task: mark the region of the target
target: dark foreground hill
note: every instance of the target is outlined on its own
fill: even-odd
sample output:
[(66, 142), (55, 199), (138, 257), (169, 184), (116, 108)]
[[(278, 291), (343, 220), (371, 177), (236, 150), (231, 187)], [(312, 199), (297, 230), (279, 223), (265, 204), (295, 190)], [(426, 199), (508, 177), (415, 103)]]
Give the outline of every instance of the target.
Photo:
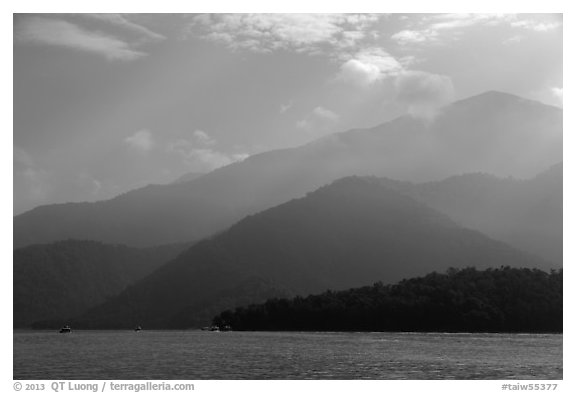
[(308, 195), (246, 218), (223, 233), (198, 243), (175, 259), (109, 301), (73, 321), (76, 327), (105, 328), (129, 327), (139, 324), (148, 328), (186, 328), (208, 323), (212, 316), (225, 309), (266, 300), (272, 297), (318, 293), (328, 289), (339, 290), (369, 284), (377, 280), (387, 283), (453, 267), (473, 266), (483, 268), (505, 265), (549, 268), (542, 260), (531, 257), (473, 230), (462, 228), (447, 217), (375, 178), (350, 177), (339, 180)]
[(318, 295), (288, 299), (272, 299), (262, 304), (238, 308), (234, 311), (226, 311), (214, 318), (213, 323), (220, 326), (229, 325), (235, 330), (352, 331), (413, 331), (474, 332), (562, 332), (563, 324), (562, 303), (563, 275), (561, 270), (548, 273), (535, 269), (518, 269), (506, 267), (481, 271), (471, 268), (461, 270), (449, 269), (447, 274), (432, 273), (420, 278), (404, 280), (394, 285), (377, 284), (338, 292), (328, 291)]
[(14, 308), (14, 327), (29, 327), (33, 322), (46, 319), (68, 318), (85, 312), (89, 309), (120, 293), (124, 289), (174, 257), (188, 246), (184, 244), (171, 245), (142, 249), (132, 248), (120, 245), (109, 245), (91, 241), (62, 241), (53, 244), (31, 246), (14, 251), (13, 280)]
[(353, 175), (372, 175), (417, 182), (437, 180), (462, 173), (483, 172), (500, 176), (531, 177), (562, 160), (562, 110), (505, 93), (489, 92), (446, 106), (432, 122), (425, 122), (407, 115), (370, 129), (354, 130), (327, 137), (297, 148), (271, 151), (253, 156), (243, 161), (219, 169), (188, 182), (142, 188), (107, 201), (43, 206), (14, 217), (14, 246), (18, 247), (70, 238), (95, 240), (139, 246), (147, 246), (200, 239), (224, 229), (245, 216), (288, 201), (342, 177)]

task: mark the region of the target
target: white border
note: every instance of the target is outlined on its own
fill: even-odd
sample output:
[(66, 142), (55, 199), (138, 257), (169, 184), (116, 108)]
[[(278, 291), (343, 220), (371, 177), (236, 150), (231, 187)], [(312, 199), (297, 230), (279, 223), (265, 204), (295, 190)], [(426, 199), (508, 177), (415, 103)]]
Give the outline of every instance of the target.
[[(178, 1), (139, 2), (135, 1), (103, 0), (92, 2), (64, 1), (60, 0), (46, 1), (33, 0), (19, 1), (2, 2), (2, 34), (3, 53), (9, 54), (2, 63), (3, 88), (2, 111), (3, 128), (0, 173), (5, 184), (12, 184), (12, 133), (8, 131), (13, 129), (13, 102), (12, 13), (69, 12), (142, 12), (157, 13), (176, 12), (181, 13), (204, 12), (420, 12), (527, 12), (564, 13), (564, 37), (574, 38), (574, 15), (569, 1), (554, 0), (538, 1), (517, 1), (485, 0), (473, 3), (453, 0), (416, 1), (406, 0), (396, 2), (369, 0), (357, 0), (345, 2), (332, 2), (293, 0), (284, 3), (262, 0), (213, 0), (208, 2)], [(287, 392), (303, 389), (319, 389), (326, 391), (347, 392), (360, 388), (365, 392), (403, 392), (408, 391), (459, 392), (500, 392), (502, 383), (514, 383), (518, 381), (305, 381), (196, 381), (196, 391)], [(2, 326), (2, 380), (5, 384), (2, 391), (13, 391), (12, 338), (12, 225), (8, 222), (13, 213), (13, 193), (5, 190), (2, 194), (2, 261), (0, 265), (2, 281), (2, 310), (7, 316)], [(573, 133), (576, 129), (574, 122), (573, 78), (570, 72), (566, 72), (564, 78), (564, 131), (564, 266), (568, 284), (574, 279), (573, 266), (574, 254), (572, 225), (574, 216), (574, 209), (569, 202), (576, 200), (573, 181), (574, 161), (571, 157), (574, 145)], [(574, 286), (565, 284), (564, 309), (565, 324), (564, 345), (564, 381), (551, 381), (560, 385), (558, 391), (576, 391), (574, 359)], [(564, 70), (576, 70), (569, 38), (569, 45), (564, 45)]]

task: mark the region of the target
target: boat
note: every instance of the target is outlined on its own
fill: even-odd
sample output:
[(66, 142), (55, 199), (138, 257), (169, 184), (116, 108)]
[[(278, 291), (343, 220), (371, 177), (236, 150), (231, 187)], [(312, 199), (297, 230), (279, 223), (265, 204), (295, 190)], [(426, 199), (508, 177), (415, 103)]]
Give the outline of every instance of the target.
[(72, 331), (70, 326), (68, 325), (63, 326), (60, 330), (59, 333), (71, 333)]
[(203, 331), (211, 331), (213, 332), (230, 331), (231, 329), (232, 328), (228, 325), (223, 326), (215, 325), (211, 325), (213, 326), (209, 326), (203, 327), (200, 329)]
[(206, 331), (219, 332), (220, 330), (219, 326), (217, 325), (212, 325), (210, 326), (202, 327), (201, 329), (202, 331)]
[(142, 330), (142, 327), (140, 326), (138, 326), (133, 330), (137, 332)]

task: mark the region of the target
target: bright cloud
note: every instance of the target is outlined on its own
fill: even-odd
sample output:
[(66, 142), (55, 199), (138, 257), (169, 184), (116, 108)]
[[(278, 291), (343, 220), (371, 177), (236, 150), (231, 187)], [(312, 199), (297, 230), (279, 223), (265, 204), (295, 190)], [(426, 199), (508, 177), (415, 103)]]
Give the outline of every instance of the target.
[(551, 88), (552, 92), (556, 97), (561, 98), (563, 97), (563, 88), (561, 87), (553, 87)]
[(99, 32), (87, 30), (75, 24), (62, 20), (36, 16), (27, 16), (19, 19), (15, 29), (15, 37), (18, 42), (65, 47), (77, 50), (101, 55), (110, 60), (121, 60), (126, 61), (138, 59), (146, 55), (145, 53), (132, 49), (130, 44), (118, 38)]
[(148, 152), (154, 148), (155, 142), (151, 132), (148, 130), (141, 130), (128, 137), (124, 139), (124, 142), (131, 148), (140, 152), (144, 153)]
[(383, 16), (378, 14), (208, 14), (196, 16), (189, 28), (189, 33), (199, 35), (205, 39), (221, 43), (235, 50), (247, 50), (257, 52), (271, 52), (279, 50), (293, 50), (297, 52), (318, 53), (326, 46), (337, 48), (353, 48), (370, 33), (372, 26)]
[(378, 81), (387, 77), (395, 75), (403, 68), (399, 61), (381, 48), (368, 48), (357, 53), (351, 58), (341, 65), (337, 79), (346, 82), (364, 87), (369, 86)]
[(432, 22), (428, 28), (432, 30), (447, 30), (463, 28), (479, 24), (493, 24), (498, 21), (508, 19), (510, 14), (487, 14), (477, 13), (457, 14), (443, 14), (433, 15), (428, 18)]
[(362, 86), (368, 86), (382, 78), (379, 69), (375, 64), (365, 63), (357, 59), (350, 59), (341, 66), (339, 77), (342, 81), (348, 82)]
[(561, 87), (554, 87), (550, 88), (550, 91), (555, 98), (562, 104), (563, 102), (563, 88)]
[(402, 45), (412, 44), (417, 43), (422, 43), (431, 40), (435, 38), (437, 34), (433, 31), (427, 31), (407, 30), (403, 30), (399, 32), (392, 35), (391, 39)]
[(553, 22), (551, 23), (538, 23), (533, 25), (532, 28), (534, 31), (543, 32), (556, 29), (563, 25), (559, 22)]

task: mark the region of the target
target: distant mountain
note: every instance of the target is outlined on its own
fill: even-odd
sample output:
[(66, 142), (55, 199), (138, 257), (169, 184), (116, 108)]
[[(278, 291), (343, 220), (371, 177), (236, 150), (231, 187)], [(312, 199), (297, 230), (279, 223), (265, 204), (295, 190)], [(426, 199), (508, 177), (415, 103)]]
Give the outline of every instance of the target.
[(563, 224), (563, 177), (562, 164), (558, 164), (528, 180), (519, 180), (511, 178), (498, 178), (494, 176), (478, 173), (451, 177), (442, 181), (417, 184), (394, 182), (396, 186), (416, 199), (446, 214), (458, 223), (468, 228), (475, 229), (495, 239), (503, 241), (521, 250), (535, 254), (557, 264), (562, 266)]
[(447, 217), (374, 178), (349, 177), (339, 180), (304, 197), (247, 217), (221, 234), (198, 243), (118, 296), (74, 321), (74, 326), (103, 328), (126, 327), (138, 324), (152, 328), (184, 328), (208, 323), (211, 317), (224, 309), (265, 300), (272, 297), (316, 293), (329, 289), (342, 289), (369, 284), (377, 280), (389, 283), (435, 271), (443, 271), (450, 267), (498, 267), (502, 265), (529, 267), (549, 267), (544, 261), (526, 255), (500, 242), (491, 239), (478, 232), (460, 227)]
[(266, 152), (216, 170), (189, 182), (142, 188), (103, 202), (42, 206), (14, 218), (14, 247), (71, 238), (87, 239), (141, 246), (199, 239), (224, 229), (245, 216), (304, 195), (309, 191), (342, 177), (352, 175), (377, 175), (407, 181), (431, 181), (466, 172), (483, 172), (501, 176), (531, 177), (562, 160), (562, 109), (503, 93), (489, 92), (451, 104), (431, 122), (424, 122), (406, 115), (371, 129), (354, 130), (330, 136), (300, 147)]
[(48, 245), (37, 245), (15, 250), (13, 270), (14, 317), (14, 327), (28, 327), (34, 322), (40, 320), (66, 318), (83, 313), (87, 310), (118, 294), (128, 286), (147, 275), (164, 263), (172, 259), (188, 246), (180, 244), (141, 249), (132, 248), (120, 245), (109, 245), (91, 241), (63, 241)]
[(540, 270), (503, 267), (479, 271), (473, 268), (460, 269), (449, 269), (447, 274), (431, 273), (423, 277), (407, 279), (393, 285), (383, 285), (379, 283), (369, 286), (341, 291), (328, 291), (319, 295), (289, 299), (271, 299), (264, 303), (226, 311), (215, 317), (213, 322), (217, 326), (230, 326), (234, 330), (358, 331), (491, 332), (562, 332), (563, 313), (562, 300), (563, 270), (548, 273)]

